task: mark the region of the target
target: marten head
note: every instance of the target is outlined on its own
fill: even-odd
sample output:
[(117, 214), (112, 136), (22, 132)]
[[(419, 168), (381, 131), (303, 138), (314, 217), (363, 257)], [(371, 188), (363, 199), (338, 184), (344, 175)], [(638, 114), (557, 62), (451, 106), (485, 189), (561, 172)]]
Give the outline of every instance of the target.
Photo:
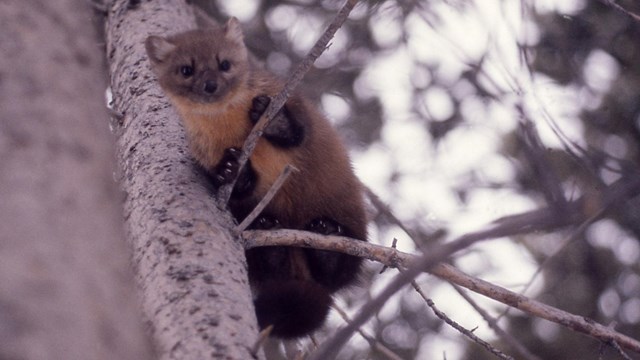
[(240, 87), (246, 84), (248, 76), (248, 53), (243, 41), (243, 35), (238, 20), (232, 17), (224, 26), (194, 30), (168, 37), (150, 36), (145, 41), (146, 50), (155, 73), (163, 90), (170, 96), (182, 100), (188, 100), (195, 104), (207, 104), (220, 101)]

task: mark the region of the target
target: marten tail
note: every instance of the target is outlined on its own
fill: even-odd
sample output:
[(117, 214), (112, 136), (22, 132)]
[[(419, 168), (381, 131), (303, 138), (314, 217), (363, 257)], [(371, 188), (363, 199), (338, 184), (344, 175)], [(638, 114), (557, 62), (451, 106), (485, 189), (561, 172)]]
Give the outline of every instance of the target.
[(332, 301), (329, 291), (322, 286), (314, 282), (294, 279), (288, 280), (270, 280), (261, 284), (258, 290), (258, 295), (254, 302), (258, 319), (258, 323), (261, 329), (273, 325), (272, 335), (281, 338), (296, 338), (312, 332), (323, 324), (328, 314)]

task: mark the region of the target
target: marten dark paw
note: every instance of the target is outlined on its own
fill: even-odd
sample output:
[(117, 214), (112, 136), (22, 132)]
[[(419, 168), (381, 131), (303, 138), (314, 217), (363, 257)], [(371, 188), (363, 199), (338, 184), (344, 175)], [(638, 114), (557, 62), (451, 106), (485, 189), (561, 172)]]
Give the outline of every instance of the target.
[(279, 220), (268, 215), (262, 215), (253, 221), (251, 228), (261, 230), (271, 230), (280, 229), (281, 227)]
[(253, 98), (252, 102), (252, 106), (249, 112), (249, 116), (252, 123), (256, 124), (264, 112), (267, 108), (271, 100), (268, 96), (264, 95), (260, 95)]
[(345, 232), (343, 226), (332, 220), (327, 218), (319, 218), (312, 221), (306, 226), (305, 230), (325, 235), (332, 235), (343, 236)]
[(226, 149), (222, 158), (216, 167), (214, 175), (214, 179), (218, 185), (228, 184), (232, 182), (237, 176), (239, 167), (239, 158), (241, 154), (241, 150), (237, 148), (230, 148)]

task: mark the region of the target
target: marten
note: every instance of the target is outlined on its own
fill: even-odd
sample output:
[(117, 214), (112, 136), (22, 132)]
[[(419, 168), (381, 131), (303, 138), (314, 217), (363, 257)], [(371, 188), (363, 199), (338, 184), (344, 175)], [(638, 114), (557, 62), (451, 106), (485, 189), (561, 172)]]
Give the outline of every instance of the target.
[[(205, 171), (215, 188), (231, 182), (238, 173), (238, 161), (243, 143), (273, 97), (283, 88), (283, 82), (250, 59), (238, 20), (232, 17), (225, 25), (189, 31), (168, 37), (149, 36), (145, 43), (148, 56), (161, 87), (179, 113), (186, 129), (191, 150), (196, 161)], [(291, 174), (274, 198), (249, 228), (270, 229), (281, 228), (305, 230), (327, 235), (338, 235), (366, 241), (366, 218), (362, 185), (354, 174), (347, 152), (337, 133), (328, 121), (308, 99), (297, 92), (291, 96), (263, 133), (245, 167), (240, 172), (229, 202), (229, 209), (237, 221), (242, 221), (266, 193), (288, 163), (299, 169)], [(258, 323), (261, 329), (273, 324), (272, 335), (281, 338), (297, 338), (311, 333), (323, 325), (332, 303), (332, 294), (354, 283), (361, 266), (361, 258), (335, 252), (289, 247), (275, 246), (255, 248), (246, 251), (249, 281), (252, 289)]]

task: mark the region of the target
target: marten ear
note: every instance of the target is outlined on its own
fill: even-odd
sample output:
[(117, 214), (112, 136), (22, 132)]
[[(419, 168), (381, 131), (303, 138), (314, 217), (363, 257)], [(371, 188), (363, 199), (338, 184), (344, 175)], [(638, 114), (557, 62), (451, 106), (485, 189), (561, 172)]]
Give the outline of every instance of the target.
[(166, 61), (170, 53), (175, 50), (176, 46), (163, 37), (157, 36), (149, 36), (145, 42), (145, 47), (149, 58), (152, 64), (162, 63)]
[(235, 17), (231, 17), (224, 26), (224, 33), (227, 38), (238, 43), (243, 43), (243, 34), (238, 19)]

